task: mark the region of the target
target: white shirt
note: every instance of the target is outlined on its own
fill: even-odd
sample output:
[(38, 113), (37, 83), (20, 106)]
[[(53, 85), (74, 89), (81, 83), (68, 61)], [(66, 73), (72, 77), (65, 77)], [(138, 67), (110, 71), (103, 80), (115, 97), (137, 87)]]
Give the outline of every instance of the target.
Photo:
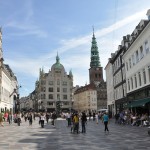
[(45, 120), (45, 116), (41, 116), (41, 120)]

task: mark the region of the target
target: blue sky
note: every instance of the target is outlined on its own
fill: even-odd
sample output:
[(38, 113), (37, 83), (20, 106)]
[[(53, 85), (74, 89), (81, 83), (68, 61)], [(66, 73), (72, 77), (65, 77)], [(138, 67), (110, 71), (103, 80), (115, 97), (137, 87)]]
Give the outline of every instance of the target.
[[(137, 24), (143, 19), (147, 19), (146, 13), (149, 8), (150, 4), (149, 0), (101, 0), (28, 0), (0, 0), (0, 26), (2, 27), (3, 35), (3, 43), (2, 47), (3, 49), (4, 63), (9, 65), (17, 77), (19, 84), (23, 86), (20, 90), (21, 96), (26, 96), (34, 90), (35, 82), (38, 78), (39, 74), (39, 68), (44, 68), (45, 72), (48, 72), (52, 65), (55, 63), (57, 51), (59, 52), (60, 61), (64, 66), (68, 74), (71, 68), (74, 76), (74, 85), (84, 85), (89, 82), (89, 74), (88, 70), (90, 66), (90, 53), (92, 34), (92, 26), (94, 25), (100, 57), (102, 67), (105, 68), (111, 53), (116, 51), (118, 46), (121, 42), (123, 35), (131, 34)], [(105, 70), (104, 72), (104, 80), (105, 78)]]

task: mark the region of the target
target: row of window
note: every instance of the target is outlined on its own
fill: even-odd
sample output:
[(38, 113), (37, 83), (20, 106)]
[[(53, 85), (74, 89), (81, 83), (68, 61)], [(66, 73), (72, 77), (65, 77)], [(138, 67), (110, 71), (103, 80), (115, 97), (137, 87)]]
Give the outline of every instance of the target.
[(143, 69), (143, 70), (139, 72), (129, 79), (128, 80), (127, 85), (128, 83), (128, 91), (132, 90), (133, 89), (139, 87), (137, 86), (141, 86), (150, 82), (150, 66), (148, 66), (147, 69)]
[[(62, 81), (62, 85), (63, 85), (67, 86), (67, 81)], [(54, 85), (54, 81), (49, 81), (49, 85)], [(57, 80), (57, 85), (60, 85), (61, 83), (61, 81), (59, 80)]]
[(123, 98), (123, 97), (127, 95), (125, 95), (126, 93), (126, 85), (124, 83), (122, 87), (122, 85), (118, 87), (114, 90), (114, 96), (115, 100)]
[[(115, 86), (120, 83), (123, 81), (121, 80), (126, 80), (125, 79), (124, 66), (122, 69), (122, 73), (120, 69), (119, 73), (118, 71), (117, 74), (115, 74), (114, 78), (113, 76), (114, 80), (113, 78), (114, 86)], [(123, 79), (122, 78), (123, 75)]]
[(107, 94), (98, 94), (97, 97), (100, 98), (106, 98), (107, 96)]
[[(56, 106), (55, 103), (56, 102), (47, 102), (47, 105), (52, 106)], [(61, 102), (61, 104), (62, 106), (69, 105), (69, 102)]]
[[(54, 92), (54, 88), (53, 87), (49, 87), (48, 90), (50, 92)], [(46, 92), (46, 88), (45, 87), (41, 87), (41, 92)], [(62, 88), (62, 92), (66, 93), (67, 92), (67, 88)], [(57, 92), (60, 92), (61, 88), (60, 90), (60, 87), (57, 87)]]
[(89, 95), (92, 94), (94, 95), (98, 92), (95, 91), (89, 91), (85, 93), (87, 94), (85, 95)]
[[(48, 97), (48, 99), (54, 99), (54, 95), (53, 94), (49, 94)], [(67, 100), (68, 99), (67, 95), (62, 95), (63, 97), (62, 96), (63, 100)], [(41, 94), (41, 99), (46, 99), (46, 95), (45, 94)], [(58, 93), (57, 95), (57, 99), (59, 100), (60, 99), (60, 95)]]
[(143, 57), (147, 55), (149, 52), (149, 47), (147, 39), (144, 43), (144, 47), (143, 45), (140, 46), (138, 50), (135, 51), (131, 56), (126, 63), (126, 68), (127, 72), (131, 67), (132, 69), (132, 66), (136, 65), (142, 58), (143, 60)]
[(114, 63), (113, 68), (113, 72), (114, 74), (116, 70), (120, 67), (121, 64), (120, 61), (121, 63), (120, 58), (119, 56)]
[[(49, 86), (50, 85), (54, 85), (55, 83), (55, 81), (48, 81)], [(46, 80), (41, 80), (41, 85), (46, 85)], [(67, 86), (67, 81), (62, 81), (62, 85)], [(61, 83), (61, 81), (59, 80), (57, 80), (57, 85), (60, 85)]]
[[(119, 57), (118, 56), (113, 65), (113, 73), (114, 73), (121, 67), (121, 63), (124, 64), (124, 60), (122, 58), (123, 53), (121, 53)], [(116, 53), (115, 56), (117, 53), (116, 51)]]

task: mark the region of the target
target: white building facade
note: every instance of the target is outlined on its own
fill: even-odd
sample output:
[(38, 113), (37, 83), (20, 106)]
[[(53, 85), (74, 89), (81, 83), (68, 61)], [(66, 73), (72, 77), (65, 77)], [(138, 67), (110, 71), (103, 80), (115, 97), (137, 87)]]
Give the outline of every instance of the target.
[(16, 76), (14, 74), (10, 68), (9, 65), (3, 64), (3, 59), (2, 42), (2, 32), (0, 28), (0, 112), (4, 112), (9, 111), (14, 112), (16, 108), (14, 108), (18, 106), (14, 104), (17, 102), (14, 100), (17, 100), (17, 95), (18, 91), (17, 90), (18, 84)]
[[(150, 20), (141, 20), (140, 22), (131, 35), (130, 42), (131, 40), (131, 43), (123, 57), (123, 58), (125, 62), (126, 73), (127, 91), (127, 97), (129, 104), (129, 106), (131, 109), (135, 107), (142, 107), (140, 108), (135, 110), (138, 111), (145, 111), (142, 109), (146, 108), (144, 109), (150, 110), (150, 63)], [(150, 19), (150, 11), (149, 9), (147, 14), (149, 19)], [(135, 39), (132, 43), (133, 38), (135, 38)]]
[(113, 72), (112, 74), (113, 70), (112, 62), (111, 64), (110, 62), (110, 58), (108, 62), (108, 63), (105, 68), (106, 74), (106, 81), (107, 87), (106, 85), (107, 89), (107, 107), (109, 110), (110, 112), (111, 110), (113, 117), (115, 113), (115, 102), (114, 93), (113, 78)]
[[(108, 105), (112, 103), (108, 100), (111, 99), (112, 91), (113, 91), (114, 95), (114, 99), (115, 103), (116, 113), (118, 113), (122, 111), (129, 111), (127, 110), (133, 111), (136, 113), (149, 113), (150, 107), (150, 60), (149, 62), (150, 54), (150, 11), (149, 9), (147, 14), (149, 19), (147, 20), (141, 20), (134, 30), (131, 35), (124, 36), (120, 46), (118, 46), (118, 49), (112, 56), (109, 60), (109, 62), (106, 67), (107, 89)], [(112, 83), (111, 79), (113, 74), (113, 83), (114, 84), (109, 84)], [(113, 90), (111, 90), (112, 87)], [(112, 71), (112, 76), (111, 74)]]

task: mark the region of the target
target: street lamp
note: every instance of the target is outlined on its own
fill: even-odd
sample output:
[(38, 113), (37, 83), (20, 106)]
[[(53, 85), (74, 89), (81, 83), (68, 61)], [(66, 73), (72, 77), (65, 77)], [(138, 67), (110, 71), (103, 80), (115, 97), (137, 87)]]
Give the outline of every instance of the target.
[(56, 111), (58, 115), (60, 114), (62, 105), (60, 99), (60, 97), (58, 97), (58, 100), (56, 102)]

